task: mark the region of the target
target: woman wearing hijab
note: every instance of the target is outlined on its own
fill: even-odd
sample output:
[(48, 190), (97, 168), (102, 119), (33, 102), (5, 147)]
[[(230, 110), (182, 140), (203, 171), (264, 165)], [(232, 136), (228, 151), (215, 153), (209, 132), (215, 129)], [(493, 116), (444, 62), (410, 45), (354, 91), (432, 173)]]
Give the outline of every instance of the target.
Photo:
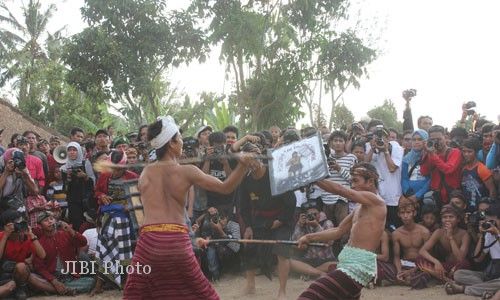
[(425, 130), (419, 129), (412, 134), (412, 150), (403, 157), (402, 168), (402, 188), (403, 194), (409, 197), (413, 197), (419, 200), (423, 199), (425, 193), (429, 192), (430, 176), (423, 176), (420, 171), (421, 160), (425, 144), (430, 136), (428, 134)]
[(81, 224), (85, 221), (84, 212), (91, 206), (93, 201), (92, 197), (95, 180), (95, 176), (90, 161), (84, 159), (82, 148), (77, 142), (71, 142), (66, 146), (68, 160), (61, 168), (64, 185), (64, 189), (66, 192), (68, 205), (69, 221), (73, 226), (76, 231), (79, 231)]

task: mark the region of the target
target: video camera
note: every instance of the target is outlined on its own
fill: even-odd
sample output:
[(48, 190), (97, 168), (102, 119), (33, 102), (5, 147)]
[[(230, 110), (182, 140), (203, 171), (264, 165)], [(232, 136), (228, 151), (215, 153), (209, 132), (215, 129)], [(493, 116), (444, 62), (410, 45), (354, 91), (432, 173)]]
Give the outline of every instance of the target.
[(415, 89), (409, 89), (404, 91), (403, 92), (403, 97), (406, 99), (412, 98), (416, 96), (417, 94), (417, 90)]
[(20, 151), (14, 151), (12, 157), (13, 162), (15, 167), (20, 170), (24, 170), (26, 167), (26, 163), (24, 155), (24, 153)]
[(187, 137), (183, 139), (183, 151), (187, 158), (192, 158), (197, 156), (197, 150), (199, 146), (198, 140), (193, 137)]
[(383, 139), (385, 135), (386, 137), (388, 134), (386, 130), (380, 125), (378, 126), (377, 126), (373, 134), (373, 135), (375, 138), (375, 143), (377, 147), (382, 147), (386, 144), (385, 143)]

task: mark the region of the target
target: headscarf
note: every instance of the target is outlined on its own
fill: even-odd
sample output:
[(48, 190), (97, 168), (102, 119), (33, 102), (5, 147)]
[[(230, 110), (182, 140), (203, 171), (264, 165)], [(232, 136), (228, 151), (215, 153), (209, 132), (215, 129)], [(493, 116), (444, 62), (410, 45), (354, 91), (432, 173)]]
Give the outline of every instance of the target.
[(71, 160), (68, 154), (68, 159), (66, 163), (66, 164), (61, 167), (61, 170), (65, 171), (72, 168), (82, 166), (83, 164), (83, 154), (82, 147), (76, 142), (71, 142), (67, 144), (66, 148), (67, 150), (71, 147), (77, 148), (76, 149), (78, 153), (77, 158), (73, 160)]
[(150, 141), (151, 146), (155, 149), (160, 149), (172, 139), (173, 136), (179, 132), (178, 127), (175, 122), (173, 118), (170, 116), (163, 116), (157, 118), (157, 121), (162, 121), (162, 128), (160, 133), (154, 138)]
[(8, 161), (12, 159), (13, 155), (13, 153), (17, 151), (21, 151), (20, 149), (16, 148), (8, 148), (3, 155), (3, 160), (6, 165)]
[[(406, 163), (410, 166), (412, 166), (420, 160), (422, 155), (422, 151), (418, 151), (412, 148), (410, 152), (405, 155), (402, 161)], [(426, 130), (418, 129), (412, 135), (412, 139), (415, 135), (419, 135), (424, 141), (425, 142), (429, 139), (429, 135)]]

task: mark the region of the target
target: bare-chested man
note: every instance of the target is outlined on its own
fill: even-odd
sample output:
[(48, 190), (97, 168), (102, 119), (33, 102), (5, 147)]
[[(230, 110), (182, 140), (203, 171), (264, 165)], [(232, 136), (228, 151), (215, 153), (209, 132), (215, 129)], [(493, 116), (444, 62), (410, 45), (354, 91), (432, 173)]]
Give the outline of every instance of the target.
[(416, 266), (416, 262), (419, 250), (430, 237), (430, 232), (425, 226), (415, 223), (417, 208), (415, 202), (407, 198), (403, 197), (399, 200), (398, 211), (398, 215), (401, 220), (403, 225), (394, 231), (392, 235), (393, 247), (393, 265), (389, 266), (384, 266), (384, 275), (385, 279), (392, 283), (407, 285), (411, 285), (415, 288), (419, 288), (418, 284), (420, 272)]
[[(435, 230), (430, 238), (419, 251), (420, 256), (417, 263), (420, 269), (428, 273), (432, 276), (443, 281), (449, 281), (453, 276), (454, 271), (465, 267), (469, 265), (466, 258), (470, 242), (470, 236), (466, 231), (458, 227), (461, 217), (461, 211), (449, 204), (444, 206), (441, 211), (442, 228)], [(443, 262), (429, 253), (438, 243), (446, 253)]]
[(129, 275), (124, 294), (124, 299), (219, 299), (218, 295), (203, 274), (195, 258), (185, 222), (185, 203), (186, 195), (191, 186), (195, 184), (203, 189), (224, 194), (232, 192), (241, 181), (246, 173), (246, 167), (240, 163), (223, 183), (216, 178), (206, 174), (193, 165), (180, 165), (177, 160), (181, 156), (183, 143), (177, 126), (171, 117), (159, 117), (158, 121), (148, 126), (148, 140), (155, 149), (159, 161), (149, 165), (145, 168), (139, 180), (139, 188), (144, 209), (145, 219), (135, 251), (132, 265), (150, 266), (150, 272), (144, 272), (144, 267), (135, 269), (133, 273)]
[(324, 180), (317, 183), (320, 188), (331, 193), (337, 194), (360, 204), (356, 209), (335, 228), (316, 233), (307, 234), (299, 239), (299, 248), (304, 248), (309, 242), (337, 240), (350, 231), (350, 237), (349, 241), (340, 254), (337, 269), (318, 279), (301, 295), (298, 299), (359, 299), (362, 287), (367, 285), (376, 275), (377, 269), (377, 256), (375, 252), (379, 247), (382, 234), (384, 230), (387, 211), (384, 200), (377, 193), (379, 176), (376, 170), (370, 163), (360, 163), (353, 166), (351, 171), (352, 189), (346, 188), (339, 184)]

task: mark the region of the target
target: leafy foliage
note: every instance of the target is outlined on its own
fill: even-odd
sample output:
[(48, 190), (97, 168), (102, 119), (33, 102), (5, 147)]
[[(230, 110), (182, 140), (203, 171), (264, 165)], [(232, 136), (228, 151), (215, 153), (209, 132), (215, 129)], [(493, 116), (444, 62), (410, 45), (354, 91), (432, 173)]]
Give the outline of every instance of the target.
[(384, 126), (388, 128), (393, 128), (402, 133), (402, 122), (398, 121), (396, 107), (395, 109), (394, 103), (390, 100), (386, 99), (382, 105), (375, 107), (367, 112), (368, 116), (372, 118), (381, 120), (384, 122)]

